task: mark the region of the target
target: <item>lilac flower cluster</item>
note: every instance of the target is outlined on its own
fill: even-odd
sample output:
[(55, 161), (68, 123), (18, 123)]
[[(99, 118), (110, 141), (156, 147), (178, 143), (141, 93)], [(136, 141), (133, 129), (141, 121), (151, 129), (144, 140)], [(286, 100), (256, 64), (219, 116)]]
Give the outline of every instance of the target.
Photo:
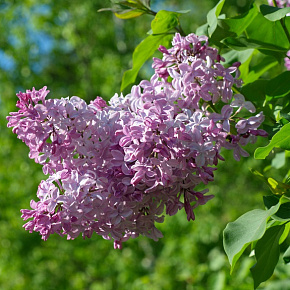
[(285, 67), (288, 68), (286, 69), (290, 71), (290, 49), (287, 53), (287, 57), (284, 58), (285, 63)]
[[(277, 6), (280, 8), (290, 7), (290, 0), (276, 0)], [(290, 49), (287, 53), (287, 55), (284, 59), (285, 63), (284, 63), (287, 70), (290, 70)], [(274, 5), (272, 0), (268, 0), (269, 5), (274, 6)], [(289, 17), (290, 15), (289, 13), (285, 16)]]
[[(289, 7), (290, 5), (290, 0), (276, 0), (277, 6), (280, 8)], [(268, 0), (269, 5), (274, 6), (273, 0)]]
[(113, 239), (115, 248), (121, 248), (123, 241), (143, 235), (157, 241), (163, 235), (156, 227), (156, 223), (162, 223), (166, 214), (172, 216), (184, 207), (188, 220), (195, 220), (194, 209), (210, 200), (214, 196), (206, 194), (207, 190), (196, 190), (197, 186), (212, 181), (219, 160), (224, 160), (220, 154), (221, 148), (233, 150), (235, 159), (239, 160), (241, 156), (248, 156), (247, 152), (240, 147), (256, 140), (256, 136), (267, 136), (266, 132), (258, 128), (264, 120), (263, 112), (247, 118), (242, 117), (245, 112), (255, 113), (255, 107), (240, 94), (233, 94), (232, 86), (240, 86), (238, 63), (226, 69), (219, 61), (223, 60), (215, 48), (209, 47), (207, 38), (191, 34), (185, 37), (175, 34), (172, 48), (159, 47), (163, 55), (162, 59), (155, 58), (153, 66), (155, 72), (150, 81), (144, 80), (137, 86), (133, 86), (131, 93), (125, 96), (114, 95), (108, 105), (102, 98), (98, 97), (88, 105), (78, 97), (55, 99), (46, 99), (48, 92), (46, 88), (18, 93), (18, 112), (10, 113), (8, 125), (30, 149), (29, 157), (43, 166), (43, 172), (49, 175), (48, 179), (41, 181), (37, 193), (38, 201), (31, 200), (31, 209), (21, 210), (23, 220), (32, 219), (24, 225), (26, 230), (39, 232), (45, 241), (53, 232), (72, 240), (80, 234), (84, 237), (91, 237), (94, 232), (106, 239)]

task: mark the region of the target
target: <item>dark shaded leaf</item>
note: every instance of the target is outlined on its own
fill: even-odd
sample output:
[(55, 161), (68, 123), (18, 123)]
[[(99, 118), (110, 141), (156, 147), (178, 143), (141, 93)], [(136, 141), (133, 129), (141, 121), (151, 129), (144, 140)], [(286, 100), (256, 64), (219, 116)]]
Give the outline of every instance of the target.
[[(290, 202), (285, 203), (281, 204), (279, 209), (273, 216), (272, 214), (272, 218), (278, 221), (285, 221), (290, 220)], [(279, 202), (279, 197), (276, 195), (271, 195), (267, 196), (263, 196), (264, 205), (265, 205), (267, 209), (268, 209), (275, 205)]]
[(290, 245), (284, 254), (283, 257), (283, 259), (285, 264), (289, 265), (290, 263)]
[(285, 17), (286, 15), (286, 14), (290, 13), (290, 7), (280, 8), (267, 5), (261, 5), (260, 8), (261, 13), (265, 16), (264, 17), (271, 21), (276, 21), (281, 19)]
[(280, 116), (284, 118), (285, 119), (290, 122), (290, 104), (286, 105), (288, 106), (283, 107), (283, 108), (280, 112)]
[(254, 281), (254, 287), (255, 289), (263, 282), (269, 279), (272, 275), (279, 259), (280, 249), (279, 242), (280, 238), (284, 231), (285, 225), (281, 225), (279, 226), (275, 226), (268, 229), (264, 235), (257, 243), (255, 247), (255, 254), (257, 262), (251, 269)]
[(245, 50), (253, 48), (253, 49), (266, 50), (281, 52), (285, 53), (286, 55), (287, 49), (283, 48), (284, 47), (274, 45), (270, 43), (265, 42), (258, 40), (248, 38), (244, 37), (234, 38), (236, 37), (227, 37), (221, 42), (223, 43), (229, 47), (236, 50)]
[(271, 97), (276, 97), (276, 98), (281, 96), (282, 97), (290, 92), (290, 71), (286, 71), (272, 79), (267, 83), (266, 90), (266, 94)]
[(252, 101), (254, 104), (260, 106), (258, 107), (262, 107), (265, 100), (265, 89), (266, 85), (268, 82), (268, 80), (257, 80), (255, 81), (245, 85), (241, 88), (241, 93), (245, 96), (247, 100)]

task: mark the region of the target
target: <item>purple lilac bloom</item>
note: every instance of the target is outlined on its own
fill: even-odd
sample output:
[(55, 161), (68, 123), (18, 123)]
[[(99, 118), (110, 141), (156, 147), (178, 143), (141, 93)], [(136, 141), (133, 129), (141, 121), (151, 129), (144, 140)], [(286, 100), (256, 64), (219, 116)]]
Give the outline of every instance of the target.
[(39, 232), (45, 241), (53, 232), (72, 240), (80, 235), (90, 238), (94, 232), (106, 239), (114, 239), (114, 248), (121, 248), (124, 241), (144, 235), (156, 241), (163, 236), (155, 224), (163, 222), (165, 214), (173, 215), (184, 208), (188, 220), (195, 220), (193, 209), (204, 204), (214, 196), (206, 194), (208, 190), (196, 191), (196, 187), (214, 180), (214, 172), (219, 160), (224, 160), (220, 154), (222, 147), (233, 151), (235, 159), (239, 160), (241, 156), (248, 156), (247, 152), (240, 147), (256, 140), (256, 136), (267, 136), (266, 132), (258, 128), (264, 120), (263, 112), (248, 118), (243, 118), (244, 112), (255, 112), (255, 106), (239, 94), (233, 94), (232, 86), (240, 86), (238, 63), (226, 68), (220, 63), (222, 59), (215, 48), (209, 47), (207, 37), (191, 34), (185, 37), (177, 33), (173, 39), (173, 48), (159, 47), (163, 55), (162, 59), (154, 59), (153, 67), (156, 71), (149, 81), (144, 79), (139, 85), (133, 87), (128, 95), (114, 96), (108, 104), (99, 96), (88, 105), (78, 97), (55, 99), (46, 99), (48, 92), (46, 88), (18, 93), (17, 107), (20, 111), (11, 113), (8, 118), (8, 125), (30, 149), (29, 157), (43, 166), (43, 171), (49, 177), (40, 183), (37, 194), (38, 201), (30, 201), (31, 210), (21, 210), (23, 220), (32, 219), (24, 225), (26, 230)]
[[(290, 7), (290, 0), (276, 0), (277, 5), (279, 8)], [(273, 0), (268, 0), (269, 5), (274, 6)]]
[(290, 71), (290, 49), (287, 53), (287, 57), (284, 58), (285, 62), (285, 67), (288, 68), (286, 69)]

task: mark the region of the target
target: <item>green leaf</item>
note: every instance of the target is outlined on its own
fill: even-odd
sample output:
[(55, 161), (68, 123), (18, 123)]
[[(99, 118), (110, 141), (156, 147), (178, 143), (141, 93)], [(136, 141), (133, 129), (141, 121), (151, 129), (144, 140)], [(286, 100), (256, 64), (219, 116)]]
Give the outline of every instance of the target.
[(190, 10), (181, 10), (177, 11), (177, 13), (182, 14), (186, 14), (192, 11)]
[(264, 204), (267, 209), (272, 208), (270, 207), (277, 205), (275, 204), (279, 203), (279, 199), (280, 199), (278, 196), (274, 195), (266, 195), (268, 196), (263, 196), (263, 200)]
[(290, 223), (286, 223), (285, 226), (285, 227), (284, 231), (279, 240), (279, 243), (280, 245), (285, 241), (289, 234), (290, 230)]
[[(242, 75), (242, 78), (245, 84), (248, 83), (253, 82), (259, 79), (260, 75), (261, 76), (270, 69), (278, 64), (278, 62), (274, 57), (270, 56), (266, 56), (260, 63), (252, 67), (248, 75), (244, 77)], [(243, 65), (242, 63), (241, 67)]]
[(285, 151), (277, 153), (276, 153), (275, 157), (272, 159), (271, 166), (277, 169), (278, 169), (282, 168), (285, 164), (286, 160), (285, 159)]
[(285, 225), (279, 225), (281, 226), (276, 226), (269, 228), (261, 239), (257, 243), (255, 247), (255, 254), (257, 262), (251, 269), (254, 281), (254, 287), (255, 289), (263, 282), (269, 279), (272, 275), (274, 271), (276, 265), (279, 259), (280, 249), (279, 244), (279, 240), (284, 231)]
[(256, 6), (254, 6), (249, 10), (245, 13), (245, 14), (237, 16), (237, 17), (225, 19), (221, 21), (220, 22), (223, 28), (227, 29), (228, 31), (236, 33), (237, 36), (239, 36), (250, 24), (255, 18), (256, 16), (259, 12)]
[(283, 259), (285, 264), (289, 265), (290, 263), (290, 245), (284, 254), (283, 257)]
[(285, 119), (289, 122), (290, 122), (290, 102), (288, 105), (284, 106), (283, 107), (283, 108), (280, 112), (280, 116)]
[[(270, 21), (264, 17), (261, 13), (258, 13), (255, 18), (246, 29), (247, 37), (252, 40), (264, 43), (277, 47), (283, 48), (287, 51), (289, 48), (289, 42), (280, 21), (276, 21), (274, 22)], [(286, 21), (287, 26), (288, 21)], [(285, 17), (288, 18), (290, 17)]]
[(196, 33), (195, 33), (197, 36), (208, 35), (208, 23), (205, 24), (197, 28)]
[[(239, 51), (231, 50), (227, 52), (222, 54), (222, 55), (225, 59), (225, 63), (227, 64), (231, 64), (234, 62), (238, 61), (243, 63), (247, 61), (252, 58), (252, 57), (254, 50), (252, 49), (248, 49), (250, 50)], [(240, 69), (241, 65), (239, 68)]]
[(145, 7), (150, 8), (150, 4), (151, 0), (143, 0), (141, 1)]
[(250, 49), (267, 50), (278, 52), (282, 52), (286, 54), (287, 51), (288, 50), (280, 46), (271, 44), (272, 43), (267, 43), (263, 41), (247, 38), (242, 36), (242, 37), (235, 38), (237, 37), (228, 37), (221, 41), (230, 48), (240, 51)]
[(264, 147), (260, 147), (255, 150), (255, 154), (254, 155), (255, 159), (265, 159), (274, 148), (280, 148), (286, 150), (290, 150), (290, 123), (288, 123), (281, 128), (279, 132), (275, 134), (268, 145)]
[(134, 1), (135, 0), (130, 0), (126, 1), (120, 1), (115, 3), (121, 7), (129, 7), (133, 8), (142, 9), (144, 6), (142, 2), (138, 0)]
[[(127, 0), (129, 1), (119, 1), (115, 2), (112, 8), (107, 8), (99, 9), (98, 12), (107, 11), (112, 11), (115, 15), (117, 17), (121, 19), (128, 19), (137, 17), (142, 15), (146, 13), (148, 13), (149, 6), (145, 5), (147, 4), (143, 1), (137, 0), (136, 1), (132, 0)], [(147, 1), (145, 1), (145, 2), (149, 2)]]
[(260, 8), (260, 10), (264, 17), (271, 21), (276, 21), (281, 19), (285, 17), (286, 15), (286, 14), (290, 13), (290, 7), (282, 8), (281, 10), (281, 8), (265, 5), (261, 5)]
[(268, 82), (267, 80), (257, 80), (248, 84), (247, 84), (241, 88), (241, 92), (245, 97), (247, 100), (251, 101), (257, 106), (262, 107), (265, 100), (265, 87)]
[(233, 222), (229, 223), (225, 229), (223, 234), (224, 248), (229, 260), (231, 267), (231, 272), (232, 272), (237, 261), (247, 247), (250, 243), (259, 239), (264, 235), (266, 228), (268, 219), (279, 209), (279, 203), (268, 210), (264, 210), (256, 209), (246, 213)]
[[(249, 74), (249, 68), (252, 58), (256, 51), (257, 50), (251, 49), (249, 50), (240, 51), (239, 53), (247, 53), (245, 54), (249, 57), (243, 62), (241, 62), (241, 64), (239, 68), (241, 75), (242, 76), (240, 76), (244, 83), (245, 84), (251, 81), (245, 81), (247, 78)], [(234, 51), (233, 49), (232, 51)]]
[[(279, 210), (276, 213), (272, 215), (272, 218), (277, 221), (284, 222), (290, 220), (290, 202), (288, 202), (284, 203), (280, 202), (281, 206), (280, 204)], [(263, 200), (266, 207), (268, 209), (275, 205), (279, 203), (279, 197), (275, 195), (270, 195), (268, 196), (263, 196)]]
[(274, 194), (281, 195), (286, 194), (289, 189), (290, 189), (290, 185), (285, 184), (276, 180), (275, 179), (270, 177), (270, 178), (267, 179), (268, 183)]
[(218, 20), (219, 19), (217, 19), (220, 14), (224, 4), (225, 0), (220, 0), (214, 8), (208, 12), (207, 17), (207, 21), (209, 26), (208, 31), (209, 36), (211, 36), (215, 30), (217, 26)]
[(177, 26), (178, 26), (179, 22), (178, 18), (180, 14), (179, 13), (163, 10), (162, 10), (158, 12), (155, 17), (152, 21), (151, 24), (151, 28), (153, 32), (153, 34), (158, 34), (165, 33), (173, 29)]
[(114, 13), (116, 17), (120, 18), (121, 19), (129, 19), (133, 18), (138, 17), (144, 14), (145, 12), (144, 10), (134, 9), (129, 9), (127, 10), (122, 10), (124, 11), (117, 13), (119, 12), (116, 12)]
[[(277, 195), (281, 195), (280, 196), (287, 193), (290, 189), (290, 185), (288, 184), (277, 181), (274, 178), (270, 177), (268, 178), (256, 170), (254, 169), (250, 169), (251, 172), (257, 177), (265, 183), (269, 187), (273, 194)], [(266, 207), (269, 208), (273, 205), (277, 203), (271, 204), (270, 205)]]
[(249, 65), (251, 61), (253, 54), (254, 56), (255, 50), (253, 49), (248, 49), (250, 50), (245, 50), (241, 51), (231, 50), (227, 52), (222, 54), (222, 58), (223, 56), (225, 60), (225, 64), (231, 64), (234, 62), (240, 62), (241, 64), (239, 68), (241, 75), (241, 79), (245, 82), (244, 80), (248, 74), (249, 70)]
[(287, 94), (290, 93), (290, 71), (286, 71), (274, 78), (269, 81), (266, 87), (266, 92), (267, 96), (273, 97), (275, 98), (282, 97)]
[(133, 55), (133, 68), (125, 72), (122, 79), (121, 90), (122, 92), (129, 84), (134, 83), (140, 69), (146, 61), (146, 60), (150, 58), (160, 45), (166, 45), (168, 42), (172, 37), (171, 35), (159, 34), (161, 35), (150, 35), (141, 42), (135, 49)]
[(210, 44), (211, 45), (215, 45), (220, 48), (224, 47), (224, 45), (222, 42), (222, 40), (228, 37), (235, 37), (235, 33), (227, 31), (227, 30), (223, 28), (219, 25), (220, 21), (221, 20), (218, 20), (218, 24), (215, 30), (211, 36), (209, 40)]

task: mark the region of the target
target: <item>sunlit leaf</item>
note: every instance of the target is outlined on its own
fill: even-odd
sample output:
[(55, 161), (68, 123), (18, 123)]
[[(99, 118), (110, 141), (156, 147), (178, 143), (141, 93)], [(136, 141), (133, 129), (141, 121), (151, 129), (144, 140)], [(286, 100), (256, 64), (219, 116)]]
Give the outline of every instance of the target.
[(149, 8), (150, 6), (150, 4), (151, 0), (142, 0), (142, 2), (145, 6)]
[(224, 248), (229, 260), (231, 267), (231, 272), (232, 272), (237, 261), (242, 254), (251, 242), (255, 241), (259, 239), (264, 235), (266, 228), (268, 219), (279, 209), (280, 203), (272, 207), (268, 210), (264, 210), (256, 209), (248, 212), (243, 215), (233, 222), (229, 223), (224, 231)]
[(143, 3), (141, 1), (137, 0), (136, 1), (132, 0), (129, 0), (125, 1), (120, 1), (115, 3), (118, 4), (121, 6), (134, 8), (138, 9), (142, 9), (143, 7)]
[(165, 33), (173, 29), (177, 26), (178, 26), (179, 21), (178, 18), (180, 14), (179, 13), (163, 10), (162, 10), (158, 12), (155, 17), (152, 21), (151, 24), (151, 28), (153, 32), (153, 34), (156, 34)]
[(277, 153), (276, 153), (275, 157), (272, 159), (271, 166), (277, 169), (278, 169), (282, 168), (285, 164), (286, 160), (285, 159), (285, 151)]
[(203, 25), (199, 27), (198, 27), (195, 34), (198, 36), (204, 35), (208, 35), (208, 23), (207, 23)]
[(131, 9), (129, 10), (125, 10), (119, 13), (115, 12), (115, 16), (121, 19), (128, 19), (138, 17), (144, 14), (145, 12), (146, 11), (135, 9)]
[(242, 78), (245, 84), (258, 80), (260, 76), (261, 76), (270, 69), (278, 64), (278, 62), (275, 58), (270, 56), (266, 56), (260, 63), (252, 67), (251, 68), (251, 69), (247, 76), (244, 77), (244, 75)]
[(265, 159), (274, 148), (280, 148), (286, 150), (290, 150), (290, 123), (284, 125), (279, 132), (275, 134), (268, 145), (264, 147), (261, 147), (257, 148), (254, 155), (255, 159)]
[(289, 234), (290, 230), (290, 224), (289, 222), (285, 224), (285, 228), (282, 235), (281, 236), (279, 240), (279, 244), (281, 245), (287, 238)]
[(190, 12), (192, 10), (178, 10), (177, 13), (184, 14), (186, 14)]
[(129, 19), (133, 18), (138, 17), (146, 13), (148, 13), (149, 5), (147, 5), (147, 1), (135, 0), (137, 1), (132, 0), (129, 0), (125, 1), (118, 1), (113, 3), (113, 7), (111, 8), (103, 8), (98, 10), (98, 12), (107, 11), (112, 11), (115, 15), (117, 17), (121, 19)]
[(129, 84), (134, 83), (134, 82), (140, 69), (146, 61), (150, 58), (160, 45), (163, 45), (167, 43), (172, 37), (173, 36), (162, 34), (158, 35), (150, 35), (141, 42), (135, 49), (133, 55), (133, 68), (125, 72), (122, 79), (121, 90), (122, 92)]
[(289, 49), (289, 42), (281, 24), (279, 20), (274, 22), (270, 21), (264, 17), (261, 13), (258, 13), (255, 18), (246, 29), (247, 37), (251, 40), (269, 44), (274, 47), (278, 47), (283, 48), (287, 50)]
[[(237, 51), (235, 52), (242, 53), (247, 53), (245, 54), (249, 57), (243, 62), (241, 62), (241, 64), (239, 68), (241, 75), (241, 79), (243, 80), (244, 84), (248, 83), (250, 81), (246, 81), (247, 76), (248, 78), (249, 72), (249, 67), (253, 56), (256, 50), (252, 49), (251, 50)], [(234, 51), (233, 49), (232, 51)]]
[(250, 10), (245, 13), (245, 14), (237, 16), (237, 17), (225, 19), (221, 21), (222, 26), (226, 26), (225, 27), (228, 31), (236, 33), (237, 36), (239, 36), (250, 24), (254, 19), (259, 12), (256, 6), (253, 6)]
[(225, 0), (220, 0), (214, 8), (208, 12), (207, 17), (207, 21), (209, 26), (208, 31), (209, 36), (211, 36), (215, 30), (217, 26), (218, 21), (217, 19), (220, 14), (224, 4)]
[(290, 188), (290, 185), (285, 184), (274, 179), (274, 178), (271, 177), (267, 179), (268, 183), (274, 194), (282, 195), (286, 193)]

